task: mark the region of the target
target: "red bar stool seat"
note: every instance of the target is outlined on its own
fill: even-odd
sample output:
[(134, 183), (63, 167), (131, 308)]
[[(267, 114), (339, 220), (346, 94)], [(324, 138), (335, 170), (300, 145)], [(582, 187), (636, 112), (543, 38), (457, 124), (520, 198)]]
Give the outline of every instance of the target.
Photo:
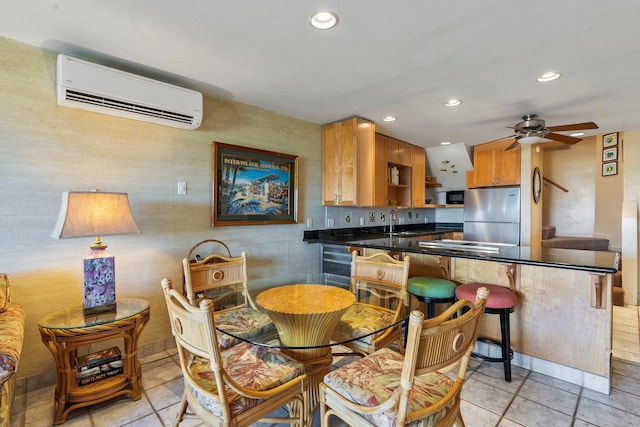
[(510, 346), (510, 325), (509, 314), (513, 312), (518, 301), (515, 289), (515, 283), (514, 279), (515, 265), (507, 266), (507, 273), (510, 283), (510, 288), (496, 285), (480, 283), (473, 283), (460, 285), (455, 288), (456, 299), (474, 298), (479, 287), (486, 287), (489, 291), (489, 296), (483, 313), (490, 314), (498, 314), (500, 317), (501, 341), (488, 338), (478, 337), (477, 341), (485, 342), (491, 344), (501, 347), (501, 357), (493, 357), (482, 355), (477, 353), (473, 353), (473, 357), (492, 362), (499, 362), (503, 363), (505, 381), (511, 382), (511, 362), (514, 353)]

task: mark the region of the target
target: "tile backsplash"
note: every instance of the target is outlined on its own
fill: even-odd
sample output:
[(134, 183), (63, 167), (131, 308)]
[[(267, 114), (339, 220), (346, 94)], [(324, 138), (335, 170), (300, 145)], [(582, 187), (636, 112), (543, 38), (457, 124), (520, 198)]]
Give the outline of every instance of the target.
[[(325, 209), (325, 216), (324, 227), (317, 228), (339, 228), (368, 227), (385, 225), (389, 225), (390, 219), (391, 208), (371, 207), (343, 207), (327, 206)], [(415, 224), (421, 224), (438, 222), (455, 223), (463, 223), (463, 208), (394, 208), (397, 218), (396, 225)]]

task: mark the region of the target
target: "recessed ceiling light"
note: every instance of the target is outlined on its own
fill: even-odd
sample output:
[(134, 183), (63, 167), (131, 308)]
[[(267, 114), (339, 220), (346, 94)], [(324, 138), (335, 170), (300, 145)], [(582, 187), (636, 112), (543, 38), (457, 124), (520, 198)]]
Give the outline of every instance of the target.
[(441, 142), (440, 145), (449, 145), (452, 143), (448, 141), (443, 141), (445, 142)]
[(548, 72), (543, 74), (539, 77), (537, 79), (538, 82), (547, 82), (552, 81), (560, 77), (560, 73), (554, 72)]
[(392, 122), (397, 120), (397, 118), (393, 116), (387, 116), (382, 119), (385, 122)]
[(313, 27), (317, 29), (324, 30), (330, 29), (337, 25), (338, 21), (338, 17), (334, 12), (321, 11), (317, 12), (310, 17), (310, 23)]
[(450, 99), (444, 103), (444, 106), (448, 107), (452, 107), (459, 106), (462, 102), (461, 100), (457, 99)]
[(580, 137), (585, 135), (585, 133), (583, 132), (578, 132), (570, 134), (570, 136), (575, 137)]

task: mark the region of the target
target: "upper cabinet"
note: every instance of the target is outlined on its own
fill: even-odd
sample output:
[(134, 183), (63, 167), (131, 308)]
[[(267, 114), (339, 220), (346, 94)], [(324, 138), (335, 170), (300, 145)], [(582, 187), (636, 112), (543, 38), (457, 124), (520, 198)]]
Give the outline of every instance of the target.
[(391, 137), (383, 136), (387, 141), (387, 162), (397, 164), (397, 165), (412, 166), (412, 145), (402, 141), (396, 139)]
[(375, 132), (375, 124), (359, 117), (343, 120), (322, 126), (322, 204), (328, 206), (359, 206), (382, 207), (390, 206), (407, 207), (425, 207), (425, 184), (426, 154), (425, 149)]
[(425, 207), (426, 170), (426, 153), (424, 148), (416, 146), (412, 146), (412, 202), (411, 207)]
[(507, 139), (478, 145), (474, 146), (474, 169), (467, 172), (467, 188), (471, 188), (497, 186), (520, 185), (520, 171), (521, 167), (520, 160), (520, 147), (505, 151), (506, 148), (513, 143), (513, 139)]
[(386, 203), (385, 194), (385, 176), (376, 176), (375, 170), (384, 164), (384, 147), (376, 147), (374, 123), (358, 117), (322, 126), (322, 195), (323, 205), (334, 206), (382, 206)]

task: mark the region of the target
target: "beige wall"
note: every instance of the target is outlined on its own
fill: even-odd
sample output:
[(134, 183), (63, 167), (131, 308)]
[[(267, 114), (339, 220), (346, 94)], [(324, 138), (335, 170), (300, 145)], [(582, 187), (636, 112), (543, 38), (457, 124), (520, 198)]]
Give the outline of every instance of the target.
[[(197, 131), (188, 131), (57, 106), (55, 96), (55, 53), (0, 38), (0, 186), (2, 197), (0, 208), (0, 270), (12, 276), (13, 301), (26, 307), (27, 318), (24, 347), (17, 378), (28, 377), (54, 369), (53, 358), (40, 339), (36, 321), (45, 314), (65, 307), (81, 305), (82, 259), (93, 239), (89, 238), (58, 240), (49, 237), (58, 214), (62, 191), (100, 189), (104, 191), (128, 192), (133, 213), (143, 234), (104, 237), (110, 252), (116, 256), (118, 297), (144, 297), (151, 302), (151, 320), (141, 337), (142, 345), (171, 339), (159, 280), (166, 275), (181, 285), (180, 261), (195, 242), (215, 237), (228, 243), (233, 253), (248, 251), (251, 277), (319, 270), (319, 247), (302, 243), (305, 218), (313, 218), (315, 224), (323, 224), (324, 212), (320, 204), (321, 143), (320, 126), (217, 97), (205, 96), (203, 125)], [(299, 155), (299, 225), (211, 227), (211, 144), (215, 141)], [(187, 181), (187, 196), (176, 196), (176, 181)]]
[(610, 250), (621, 251), (621, 215), (623, 196), (623, 179), (624, 169), (621, 159), (618, 163), (618, 175), (602, 177), (602, 135), (585, 138), (583, 141), (569, 147), (557, 145), (566, 149), (548, 150), (544, 152), (544, 176), (554, 181), (570, 191), (566, 193), (551, 185), (544, 186), (544, 225), (556, 225), (556, 234), (567, 236), (600, 237), (609, 239)]

